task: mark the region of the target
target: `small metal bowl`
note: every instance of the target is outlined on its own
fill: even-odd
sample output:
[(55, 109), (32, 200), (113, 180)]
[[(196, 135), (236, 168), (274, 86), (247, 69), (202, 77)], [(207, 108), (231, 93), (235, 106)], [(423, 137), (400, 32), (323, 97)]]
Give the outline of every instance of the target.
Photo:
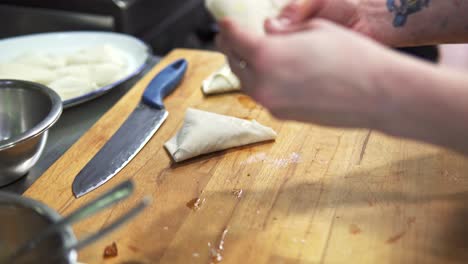
[(36, 163), (42, 154), (48, 135), (48, 130), (59, 118), (62, 112), (62, 104), (60, 96), (52, 90), (42, 85), (30, 82), (15, 80), (0, 80), (0, 186), (8, 184), (24, 176)]
[[(59, 214), (40, 202), (17, 195), (0, 192), (0, 260), (9, 256), (17, 249), (47, 227), (62, 218)], [(77, 259), (77, 251), (64, 252), (64, 249), (68, 246), (76, 242), (76, 238), (72, 231), (71, 227), (66, 227), (56, 234), (38, 244), (35, 248), (22, 257), (18, 263), (37, 263), (60, 264), (65, 263), (67, 264), (76, 263)]]

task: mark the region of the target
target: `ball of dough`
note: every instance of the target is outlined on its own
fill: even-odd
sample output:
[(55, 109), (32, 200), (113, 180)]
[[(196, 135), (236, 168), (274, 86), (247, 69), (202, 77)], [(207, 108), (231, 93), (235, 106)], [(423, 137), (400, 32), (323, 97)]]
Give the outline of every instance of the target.
[(217, 20), (219, 20), (225, 17), (229, 17), (245, 28), (250, 30), (259, 34), (264, 34), (264, 23), (267, 18), (277, 16), (281, 10), (290, 0), (205, 0), (205, 4), (207, 8)]

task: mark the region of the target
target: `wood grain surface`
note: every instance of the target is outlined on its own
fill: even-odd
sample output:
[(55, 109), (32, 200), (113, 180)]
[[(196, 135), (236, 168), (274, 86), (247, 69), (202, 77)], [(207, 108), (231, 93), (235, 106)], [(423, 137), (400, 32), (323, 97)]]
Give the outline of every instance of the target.
[[(388, 137), (372, 131), (332, 129), (292, 122), (282, 122), (274, 119), (261, 107), (244, 95), (234, 93), (204, 98), (200, 90), (201, 82), (223, 63), (223, 57), (216, 53), (188, 50), (175, 50), (143, 79), (95, 125), (24, 194), (41, 201), (65, 215), (126, 179), (133, 179), (137, 186), (135, 195), (111, 209), (74, 226), (77, 237), (83, 237), (101, 228), (115, 219), (148, 194), (155, 200), (146, 211), (132, 222), (102, 240), (79, 252), (80, 261), (86, 263), (169, 263), (173, 264), (198, 263), (270, 263), (468, 263), (468, 160), (448, 151), (416, 143)], [(71, 185), (75, 176), (120, 126), (139, 101), (142, 92), (152, 77), (166, 65), (179, 58), (188, 58), (190, 66), (182, 85), (165, 102), (171, 115), (154, 137), (135, 159), (120, 173), (102, 187), (78, 200), (73, 197)], [(174, 164), (162, 146), (181, 127), (187, 107), (256, 120), (275, 129), (280, 134), (276, 142), (253, 145), (207, 155), (179, 164)], [(118, 257), (103, 259), (104, 248), (114, 242), (118, 245)], [(198, 210), (189, 208), (188, 203), (197, 197), (202, 201)]]

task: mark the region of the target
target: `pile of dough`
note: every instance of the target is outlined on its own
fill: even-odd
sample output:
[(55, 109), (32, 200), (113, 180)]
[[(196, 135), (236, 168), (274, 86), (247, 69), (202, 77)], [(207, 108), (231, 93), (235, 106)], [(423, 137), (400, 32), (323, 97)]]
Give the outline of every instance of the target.
[(87, 64), (87, 65), (91, 64), (110, 63), (119, 66), (125, 66), (125, 61), (120, 51), (112, 46), (113, 45), (105, 44), (104, 45), (94, 46), (82, 49), (70, 54), (66, 58), (67, 64)]
[(15, 62), (18, 63), (26, 65), (35, 66), (43, 68), (56, 69), (54, 68), (64, 67), (66, 64), (66, 60), (67, 59), (62, 56), (51, 54), (50, 54), (43, 52), (27, 52), (22, 54), (15, 59)]
[(24, 80), (33, 82), (37, 82), (43, 84), (47, 84), (51, 82), (57, 78), (57, 73), (47, 68), (40, 67), (23, 64), (17, 63), (5, 63), (0, 65), (0, 79), (11, 79)]
[(164, 145), (174, 160), (178, 162), (186, 160), (200, 155), (231, 148), (275, 139), (277, 135), (273, 129), (264, 126), (255, 121), (249, 121), (237, 118), (203, 111), (189, 108), (186, 113), (184, 124), (178, 133)]
[(207, 8), (217, 20), (219, 20), (225, 17), (229, 17), (234, 20), (245, 28), (260, 34), (264, 34), (264, 21), (268, 18), (277, 16), (281, 10), (291, 0), (205, 0), (205, 4)]
[(93, 46), (65, 54), (50, 54), (39, 51), (35, 52), (27, 52), (20, 55), (15, 58), (10, 62), (0, 63), (0, 79), (16, 79), (30, 81), (40, 83), (53, 89), (61, 96), (62, 100), (67, 100), (93, 91), (122, 79), (127, 73), (128, 69), (126, 59), (123, 52), (109, 44), (102, 44), (104, 45)]
[(241, 89), (240, 82), (236, 75), (232, 72), (228, 64), (226, 63), (218, 70), (211, 75), (204, 81), (202, 85), (202, 89), (203, 93), (208, 95), (234, 91), (238, 91)]
[(59, 91), (59, 95), (63, 98), (74, 98), (93, 91), (97, 89), (98, 87), (96, 84), (85, 79), (81, 79), (71, 76), (67, 76), (56, 80), (47, 85), (48, 87), (56, 91)]

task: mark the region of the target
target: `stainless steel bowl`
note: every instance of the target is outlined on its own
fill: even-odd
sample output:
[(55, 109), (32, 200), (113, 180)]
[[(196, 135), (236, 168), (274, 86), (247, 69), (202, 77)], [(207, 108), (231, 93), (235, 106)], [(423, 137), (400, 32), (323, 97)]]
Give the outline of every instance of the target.
[(62, 103), (59, 95), (52, 90), (42, 85), (25, 81), (13, 80), (0, 80), (0, 186), (8, 184), (22, 177), (35, 165), (43, 151), (47, 138), (48, 130), (59, 118), (62, 112)]
[[(42, 231), (49, 225), (57, 221), (61, 218), (59, 214), (42, 203), (17, 195), (4, 193), (0, 193), (0, 259), (3, 259), (11, 254), (19, 247), (31, 239), (41, 231)], [(75, 243), (76, 239), (70, 227), (67, 227), (39, 244), (32, 250), (18, 261), (18, 264), (23, 263), (46, 263), (50, 264), (67, 263), (76, 263), (77, 255), (77, 251), (66, 252), (57, 255), (52, 259), (53, 254), (60, 252), (68, 246)]]

